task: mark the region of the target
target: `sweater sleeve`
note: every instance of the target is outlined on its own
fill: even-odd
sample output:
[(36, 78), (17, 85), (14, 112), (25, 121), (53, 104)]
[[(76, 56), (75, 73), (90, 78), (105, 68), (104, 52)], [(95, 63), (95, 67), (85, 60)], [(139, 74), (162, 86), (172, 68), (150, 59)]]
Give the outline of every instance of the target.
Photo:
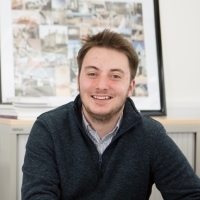
[(197, 176), (187, 160), (181, 151), (173, 141), (166, 133), (163, 127), (158, 133), (155, 141), (154, 148), (153, 164), (152, 168), (153, 168), (154, 179), (156, 186), (162, 195), (165, 200), (176, 200), (174, 199), (187, 200), (185, 199), (195, 200), (200, 199), (200, 180)]
[(42, 119), (38, 118), (33, 126), (28, 139), (26, 146), (26, 150), (24, 162), (22, 169), (23, 173), (22, 194), (22, 200), (35, 200), (39, 199), (48, 200), (58, 200), (60, 197), (60, 191), (59, 187), (60, 183), (59, 178), (56, 162), (55, 151), (52, 136), (51, 138), (50, 130), (48, 130), (48, 127)]

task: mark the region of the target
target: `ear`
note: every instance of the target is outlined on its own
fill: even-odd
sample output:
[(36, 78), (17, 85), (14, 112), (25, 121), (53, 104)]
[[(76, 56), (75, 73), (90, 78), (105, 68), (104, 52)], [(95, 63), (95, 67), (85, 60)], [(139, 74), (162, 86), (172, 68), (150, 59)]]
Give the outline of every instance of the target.
[(135, 87), (135, 80), (132, 80), (130, 83), (128, 93), (128, 97), (131, 97), (133, 93), (133, 91)]

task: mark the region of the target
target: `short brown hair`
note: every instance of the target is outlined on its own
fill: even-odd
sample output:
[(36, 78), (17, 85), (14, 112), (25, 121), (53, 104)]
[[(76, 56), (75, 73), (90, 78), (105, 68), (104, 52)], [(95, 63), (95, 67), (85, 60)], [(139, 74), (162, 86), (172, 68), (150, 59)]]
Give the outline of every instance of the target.
[(78, 53), (77, 60), (79, 70), (79, 74), (81, 72), (81, 68), (82, 66), (83, 60), (87, 52), (93, 47), (103, 47), (111, 49), (114, 49), (125, 54), (127, 57), (129, 61), (129, 65), (131, 73), (131, 79), (132, 81), (135, 77), (137, 71), (138, 65), (138, 61), (139, 63), (138, 57), (134, 49), (133, 45), (120, 34), (111, 31), (107, 29), (106, 29), (101, 32), (100, 32), (95, 35), (87, 35), (87, 37), (82, 38), (83, 44), (81, 48)]

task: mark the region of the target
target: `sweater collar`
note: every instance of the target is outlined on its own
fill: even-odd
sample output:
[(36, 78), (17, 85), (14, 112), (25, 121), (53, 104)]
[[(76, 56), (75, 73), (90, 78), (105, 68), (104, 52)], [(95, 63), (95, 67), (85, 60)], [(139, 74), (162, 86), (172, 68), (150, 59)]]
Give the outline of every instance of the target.
[[(136, 108), (132, 99), (128, 97), (125, 103), (125, 106), (123, 112), (123, 117), (120, 129), (120, 132), (121, 134), (131, 128), (139, 122), (141, 118), (141, 115)], [(80, 94), (75, 98), (74, 103), (74, 112), (76, 113), (76, 117), (80, 126), (83, 127), (82, 124), (82, 104), (80, 96)]]

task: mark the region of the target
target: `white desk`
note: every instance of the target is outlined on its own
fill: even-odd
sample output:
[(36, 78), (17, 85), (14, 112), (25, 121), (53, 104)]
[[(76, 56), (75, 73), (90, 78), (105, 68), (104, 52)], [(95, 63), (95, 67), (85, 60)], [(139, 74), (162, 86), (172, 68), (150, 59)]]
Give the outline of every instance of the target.
[[(0, 181), (0, 200), (19, 200), (21, 196), (20, 192), (22, 175), (21, 168), (23, 161), (25, 150), (25, 145), (30, 131), (34, 121), (25, 120), (5, 119), (0, 118)], [(200, 120), (187, 120), (169, 119), (165, 117), (159, 117), (155, 119), (161, 122), (164, 126), (167, 132), (175, 141), (180, 148), (187, 146), (187, 151), (183, 152), (186, 156), (196, 172), (199, 177), (200, 175)], [(158, 193), (154, 191), (156, 189), (153, 189), (151, 200), (159, 200), (161, 199)], [(176, 134), (176, 137), (173, 136)]]

